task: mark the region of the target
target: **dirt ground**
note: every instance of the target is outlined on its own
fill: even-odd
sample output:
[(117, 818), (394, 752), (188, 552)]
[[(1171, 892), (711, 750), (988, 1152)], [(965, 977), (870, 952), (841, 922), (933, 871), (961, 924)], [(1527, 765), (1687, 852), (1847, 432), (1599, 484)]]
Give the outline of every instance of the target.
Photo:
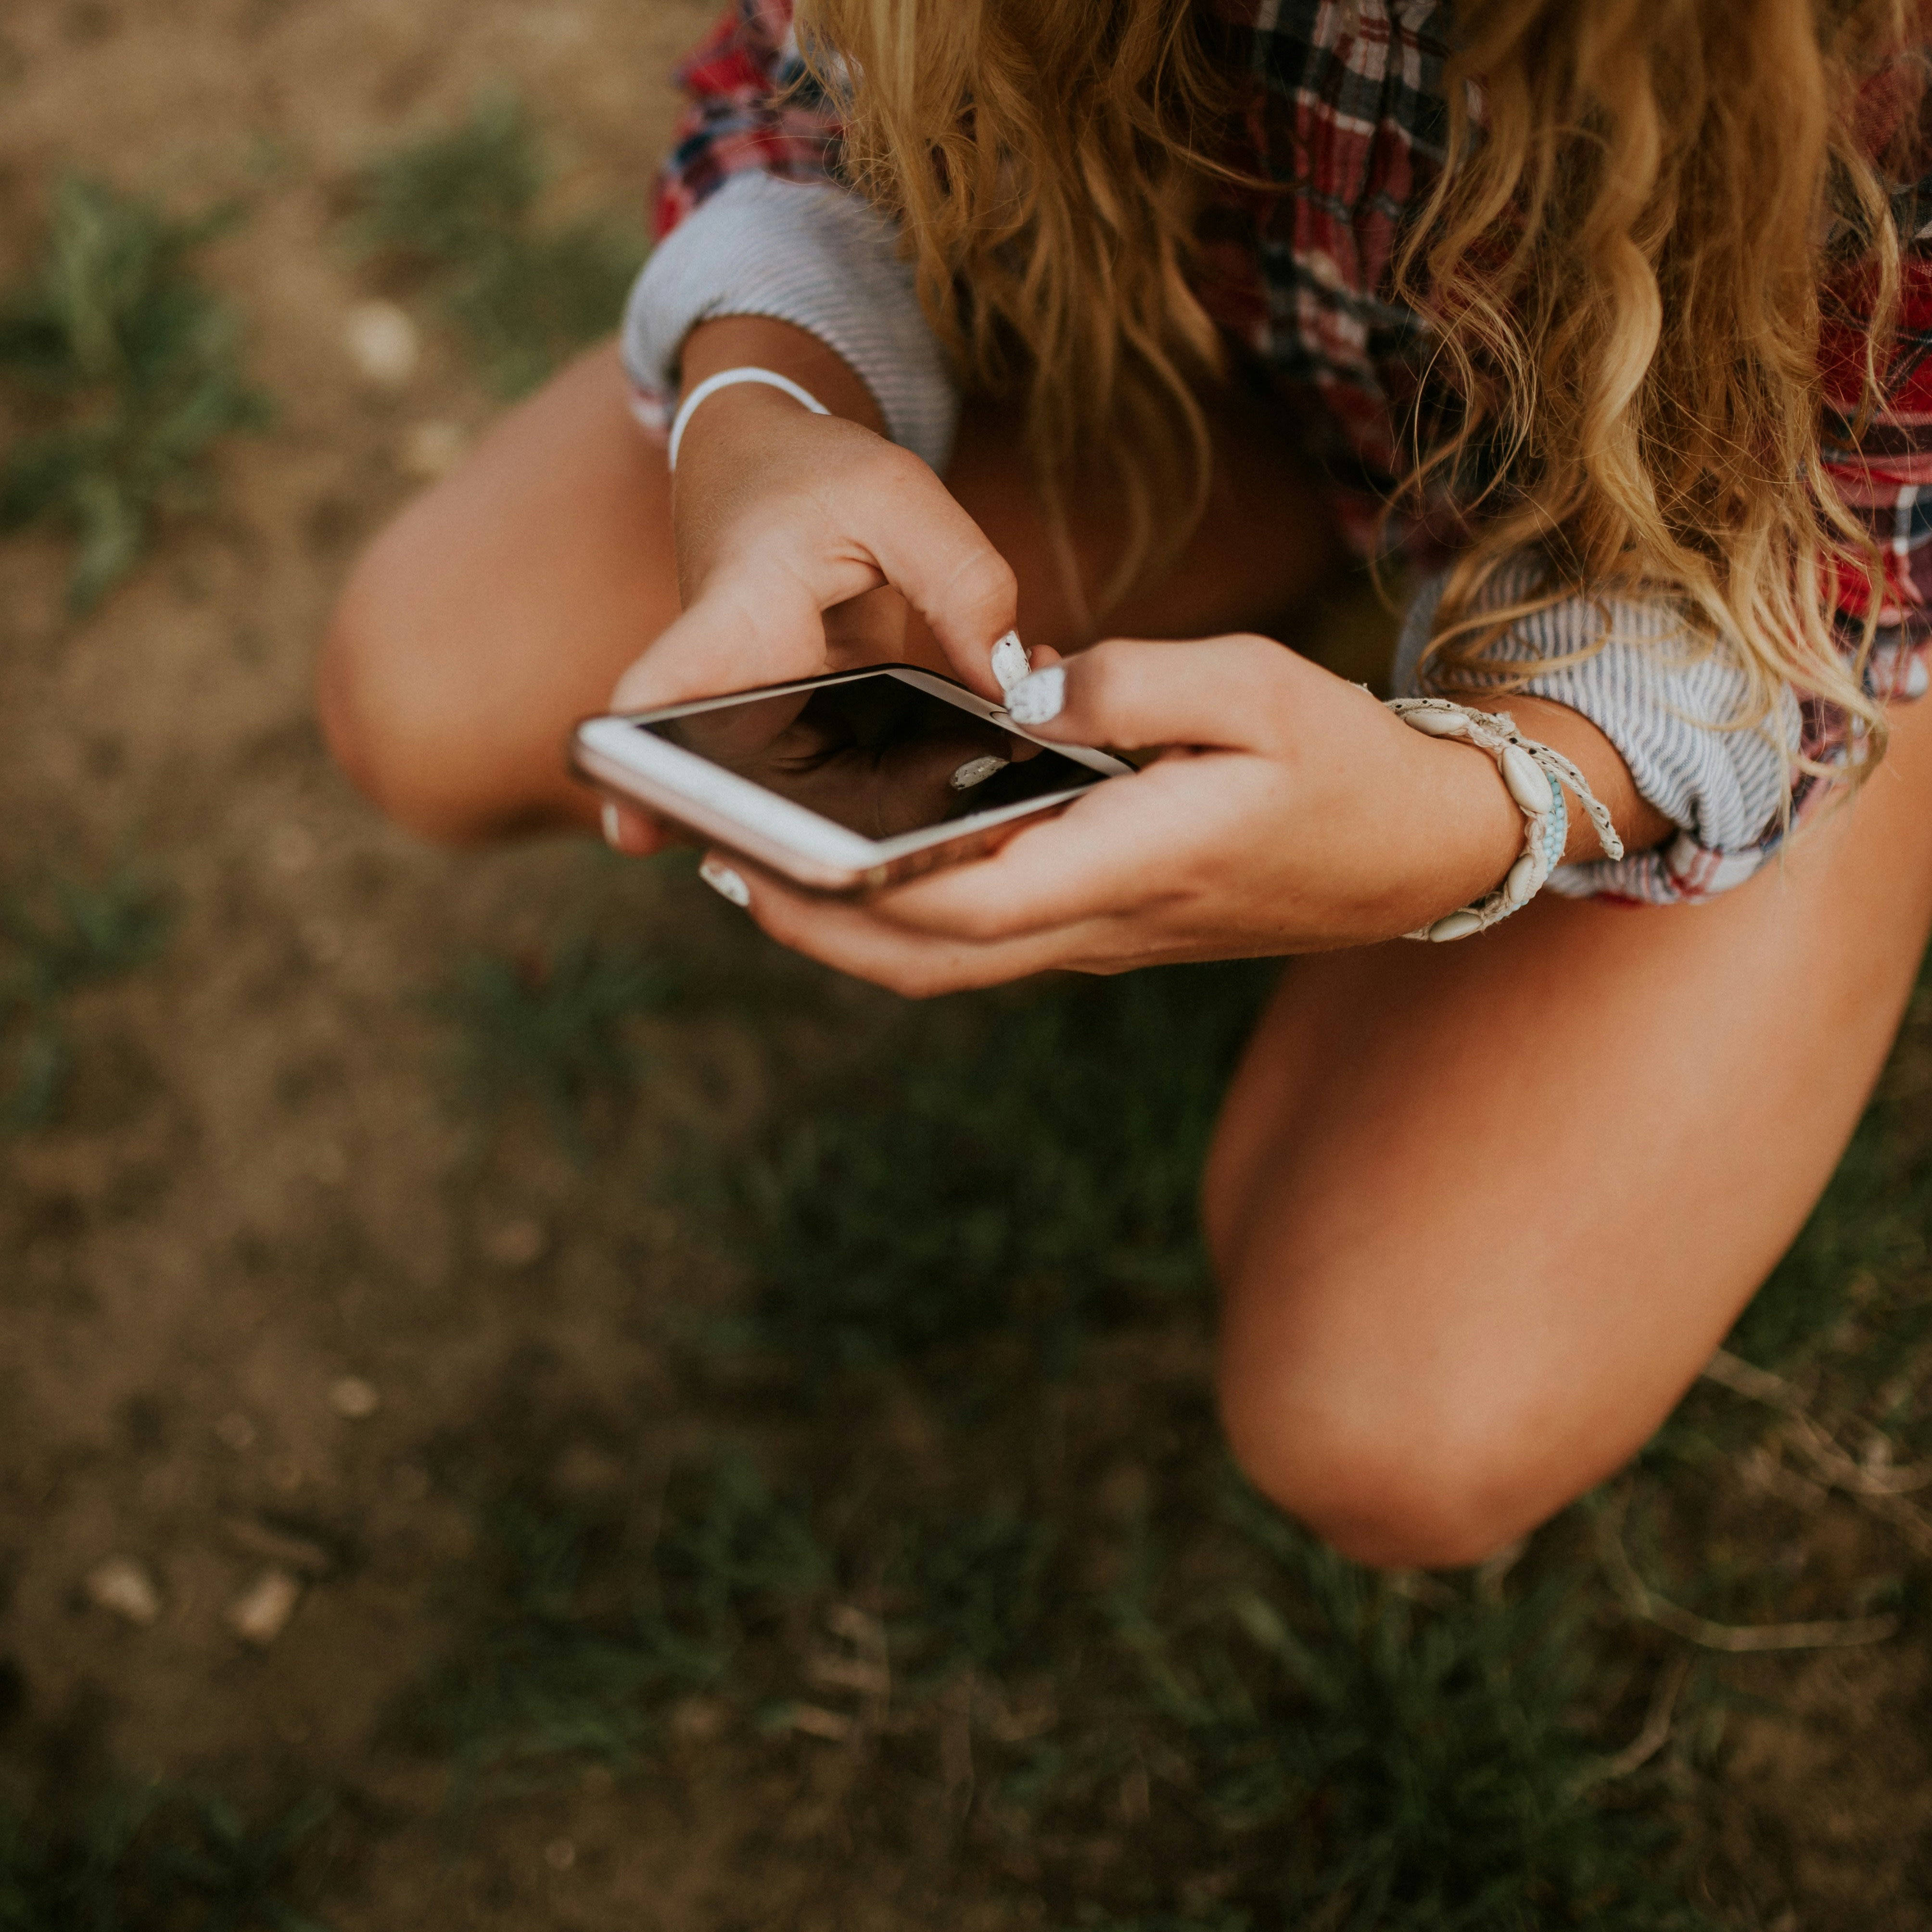
[[(75, 1088), (54, 1126), (0, 1144), (0, 1658), (10, 1660), (0, 1738), (72, 1770), (196, 1780), (265, 1814), (319, 1787), (339, 1796), (314, 1853), (318, 1912), (340, 1932), (434, 1924), (682, 1928), (1054, 1925), (1073, 1906), (1028, 1893), (1036, 1854), (954, 1842), (944, 1753), (892, 1774), (828, 1742), (770, 1745), (698, 1699), (682, 1707), (658, 1776), (626, 1781), (597, 1768), (470, 1817), (452, 1810), (448, 1762), (412, 1747), (397, 1717), (465, 1609), (449, 1594), (477, 1538), (472, 1476), (524, 1457), (558, 1493), (598, 1493), (694, 1431), (676, 1324), (730, 1305), (735, 1279), (661, 1180), (759, 1115), (779, 1062), (725, 1011), (650, 1024), (650, 1099), (612, 1126), (586, 1166), (534, 1119), (485, 1144), (435, 1073), (440, 1034), (419, 998), (470, 948), (512, 956), (568, 928), (662, 933), (689, 976), (722, 985), (750, 971), (802, 1057), (890, 1022), (884, 1004), (748, 953), (734, 918), (676, 870), (626, 867), (578, 844), (452, 856), (387, 829), (326, 761), (310, 712), (314, 646), (356, 547), (414, 488), (415, 451), (472, 433), (494, 406), (448, 339), (430, 332), (422, 368), (399, 390), (358, 376), (344, 331), (371, 284), (341, 239), (344, 184), (371, 154), (461, 116), (483, 88), (512, 81), (566, 160), (566, 206), (639, 206), (672, 112), (665, 71), (714, 11), (709, 0), (17, 0), (0, 14), (0, 269), (25, 265), (56, 174), (78, 166), (188, 209), (234, 199), (247, 218), (209, 252), (208, 274), (247, 316), (248, 368), (276, 403), (272, 432), (224, 447), (217, 514), (178, 529), (98, 614), (76, 622), (64, 606), (67, 547), (38, 534), (0, 544), (0, 864), (17, 875), (45, 861), (95, 874), (131, 857), (165, 886), (175, 924), (157, 964), (76, 1002)], [(1712, 1844), (1729, 1923), (1906, 1929), (1932, 1922), (1932, 1780), (1922, 1648), (1838, 1654), (1733, 1679), (1738, 1699), (1776, 1694), (1808, 1714), (1799, 1729), (1740, 1715)], [(1092, 1412), (1054, 1454), (1132, 1492), (1118, 1444), (1209, 1440), (1202, 1334), (1188, 1324), (1109, 1344), (1076, 1378)], [(118, 1556), (152, 1577), (158, 1613), (142, 1625), (90, 1601), (86, 1579)], [(236, 1634), (235, 1608), (269, 1569), (299, 1585), (293, 1616), (266, 1645)], [(906, 1402), (867, 1420), (878, 1457), (926, 1454), (931, 1418)], [(1145, 1772), (1080, 1855), (1099, 1873), (1136, 1837)], [(1647, 1679), (1606, 1706), (1626, 1736), (1642, 1720)], [(740, 1418), (758, 1415), (756, 1380), (710, 1398)], [(1854, 1534), (1817, 1587), (1869, 1566)], [(1108, 1411), (1097, 1390), (1130, 1384), (1139, 1409)], [(908, 1808), (884, 1822), (883, 1790), (903, 1776)]]

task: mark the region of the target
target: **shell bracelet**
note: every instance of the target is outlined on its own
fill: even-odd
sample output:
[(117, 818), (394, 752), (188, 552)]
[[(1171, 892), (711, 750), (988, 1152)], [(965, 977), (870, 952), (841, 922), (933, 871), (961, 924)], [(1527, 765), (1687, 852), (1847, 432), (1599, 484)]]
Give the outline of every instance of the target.
[(1495, 757), (1506, 788), (1525, 818), (1524, 848), (1501, 884), (1484, 897), (1404, 935), (1409, 939), (1440, 942), (1458, 939), (1486, 930), (1526, 904), (1544, 885), (1565, 850), (1569, 818), (1564, 788), (1574, 793), (1598, 832), (1604, 854), (1612, 860), (1622, 859), (1624, 850), (1606, 809), (1595, 797), (1581, 772), (1570, 760), (1548, 746), (1521, 736), (1508, 712), (1480, 710), (1438, 698), (1388, 700), (1388, 707), (1412, 728), (1431, 737), (1465, 742)]

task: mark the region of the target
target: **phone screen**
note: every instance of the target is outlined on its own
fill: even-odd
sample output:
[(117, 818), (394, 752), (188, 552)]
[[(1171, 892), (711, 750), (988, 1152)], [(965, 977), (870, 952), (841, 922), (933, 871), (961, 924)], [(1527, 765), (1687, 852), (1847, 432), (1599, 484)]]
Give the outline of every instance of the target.
[(1028, 742), (887, 673), (878, 672), (790, 693), (757, 696), (680, 718), (635, 726), (869, 838), (882, 840), (1009, 805), (1100, 783), (1106, 776), (1060, 754)]

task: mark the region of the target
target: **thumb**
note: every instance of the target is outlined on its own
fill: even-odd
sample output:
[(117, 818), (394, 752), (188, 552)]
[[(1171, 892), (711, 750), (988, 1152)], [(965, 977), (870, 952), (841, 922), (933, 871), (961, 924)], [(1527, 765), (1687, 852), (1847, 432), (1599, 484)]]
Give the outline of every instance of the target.
[(639, 711), (816, 675), (826, 668), (823, 616), (811, 588), (779, 564), (721, 573), (620, 677), (610, 703), (614, 712)]
[(1007, 716), (1028, 734), (1048, 742), (1082, 743), (1130, 751), (1182, 746), (1219, 749), (1260, 749), (1270, 738), (1276, 698), (1302, 663), (1286, 646), (1258, 637), (1238, 636), (1184, 643), (1112, 640), (1035, 672), (1006, 693)]

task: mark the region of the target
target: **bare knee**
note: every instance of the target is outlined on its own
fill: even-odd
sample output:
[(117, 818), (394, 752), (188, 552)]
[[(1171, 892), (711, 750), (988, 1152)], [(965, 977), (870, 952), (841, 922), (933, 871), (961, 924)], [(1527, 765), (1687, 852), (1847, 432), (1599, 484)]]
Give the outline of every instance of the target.
[(1238, 1332), (1224, 1341), (1218, 1393), (1223, 1426), (1234, 1461), (1260, 1492), (1352, 1560), (1382, 1568), (1452, 1568), (1478, 1564), (1514, 1541), (1586, 1487), (1594, 1473), (1574, 1480), (1527, 1388), (1514, 1388), (1494, 1365), (1457, 1364), (1452, 1350), (1432, 1360), (1426, 1377), (1417, 1377), (1406, 1362), (1325, 1345), (1318, 1336), (1297, 1353), (1245, 1347)]
[(422, 836), (455, 843), (584, 818), (588, 811), (565, 774), (564, 743), (572, 718), (596, 707), (608, 686), (601, 673), (578, 688), (567, 661), (551, 661), (554, 688), (534, 683), (519, 638), (500, 634), (514, 620), (495, 616), (465, 578), (460, 554), (448, 543), (448, 515), (407, 508), (361, 558), (338, 602), (319, 654), (316, 695), (320, 723), (330, 752), (356, 788), (389, 817)]
[(463, 708), (450, 691), (433, 628), (425, 628), (419, 598), (404, 592), (413, 566), (427, 568), (428, 560), (411, 558), (409, 531), (392, 526), (359, 560), (333, 612), (318, 659), (316, 693), (319, 722), (332, 755), (356, 788), (391, 818), (427, 837), (458, 840), (479, 830), (464, 786), (452, 781), (453, 721)]
[(591, 352), (497, 424), (462, 466), (404, 509), (360, 560), (340, 599), (321, 655), (317, 699), (329, 747), (354, 782), (388, 814), (426, 836), (454, 839), (593, 821), (591, 795), (568, 778), (565, 754), (572, 722), (602, 707), (621, 672), (677, 614), (676, 580), (663, 454), (641, 436), (625, 406), (625, 380), (614, 349)]

